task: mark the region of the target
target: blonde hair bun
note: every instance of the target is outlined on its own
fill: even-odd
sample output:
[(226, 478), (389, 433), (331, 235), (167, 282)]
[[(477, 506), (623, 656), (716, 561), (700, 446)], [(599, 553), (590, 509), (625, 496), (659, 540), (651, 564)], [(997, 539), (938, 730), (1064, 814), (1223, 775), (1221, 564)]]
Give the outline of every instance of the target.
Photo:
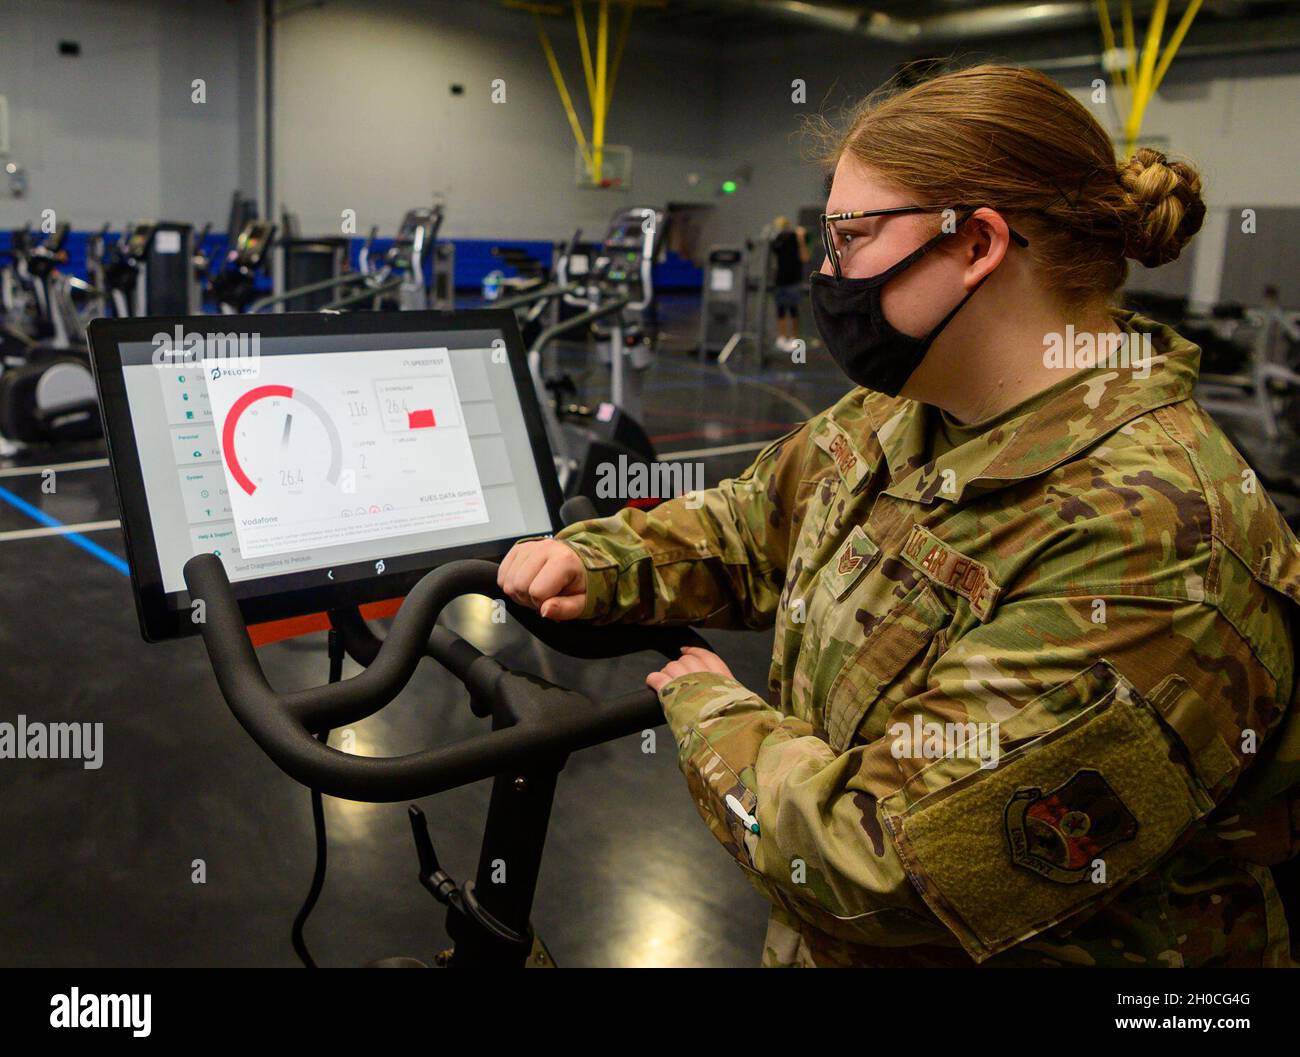
[(1127, 162), (1119, 165), (1119, 180), (1129, 203), (1124, 219), (1125, 255), (1148, 267), (1155, 267), (1177, 259), (1185, 245), (1201, 228), (1206, 209), (1203, 199), (1200, 175), (1194, 167), (1182, 161), (1170, 161), (1164, 153), (1150, 148), (1139, 148)]

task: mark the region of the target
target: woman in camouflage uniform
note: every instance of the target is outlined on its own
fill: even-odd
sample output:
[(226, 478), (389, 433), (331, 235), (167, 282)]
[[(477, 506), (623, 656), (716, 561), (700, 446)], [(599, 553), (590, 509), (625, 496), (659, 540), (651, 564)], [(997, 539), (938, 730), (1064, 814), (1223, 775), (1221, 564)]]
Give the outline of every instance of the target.
[(519, 543), (501, 566), (501, 587), (550, 618), (776, 629), (767, 696), (740, 685), (717, 655), (693, 649), (646, 680), (660, 695), (695, 803), (710, 829), (774, 905), (763, 962), (775, 965), (1287, 965), (1292, 955), (1276, 869), (1296, 851), (1300, 735), (1294, 709), (1293, 606), (1300, 597), (1298, 543), (1231, 444), (1191, 398), (1200, 352), (1168, 328), (1111, 307), (1131, 257), (1150, 267), (1175, 259), (1205, 215), (1197, 172), (1146, 148), (1120, 163), (1104, 130), (1074, 97), (1036, 71), (990, 65), (944, 75), (862, 108), (836, 147), (824, 235), (829, 257), (813, 284), (814, 311), (828, 350), (858, 387), (763, 451), (743, 475), (692, 497), (571, 526), (555, 540)]

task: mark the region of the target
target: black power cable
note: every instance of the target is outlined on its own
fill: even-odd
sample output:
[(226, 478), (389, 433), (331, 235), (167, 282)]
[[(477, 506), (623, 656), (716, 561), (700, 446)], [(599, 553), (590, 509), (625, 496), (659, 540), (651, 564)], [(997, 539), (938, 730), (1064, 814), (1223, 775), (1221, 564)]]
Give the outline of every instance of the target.
[[(326, 877), (328, 844), (322, 793), (316, 789), (310, 789), (315, 847), (315, 865), (309, 890), (294, 920), (291, 931), (291, 940), (294, 951), (305, 968), (313, 969), (318, 967), (307, 946), (304, 935), (305, 924), (315, 907), (323, 889)], [(339, 682), (342, 676), (343, 650), (341, 640), (336, 630), (331, 628), (328, 635), (329, 683)], [(327, 730), (316, 735), (318, 740), (327, 744), (331, 732)]]
[[(311, 969), (318, 967), (307, 947), (303, 932), (307, 920), (314, 908), (323, 889), (327, 866), (327, 837), (322, 795), (317, 789), (310, 790), (315, 837), (315, 867), (309, 891), (293, 922), (291, 936), (293, 948), (304, 967)], [(321, 740), (327, 740), (327, 733)]]

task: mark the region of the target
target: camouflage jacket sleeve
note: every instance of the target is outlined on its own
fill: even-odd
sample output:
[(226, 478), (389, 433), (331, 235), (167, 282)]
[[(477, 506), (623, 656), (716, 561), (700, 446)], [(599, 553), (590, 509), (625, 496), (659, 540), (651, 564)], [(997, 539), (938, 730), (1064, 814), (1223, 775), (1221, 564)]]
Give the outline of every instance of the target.
[(556, 536), (574, 547), (587, 569), (587, 605), (582, 617), (599, 623), (696, 624), (705, 626), (762, 628), (772, 625), (785, 575), (794, 520), (802, 506), (798, 501), (808, 430), (807, 424), (769, 444), (740, 477), (663, 503), (648, 512), (628, 507), (615, 515), (569, 526)]
[[(713, 833), (774, 902), (835, 937), (876, 947), (958, 941), (979, 961), (1096, 906), (1193, 835), (1193, 829), (1227, 796), (1244, 765), (1229, 723), (1219, 727), (1201, 703), (1225, 693), (1240, 702), (1269, 700), (1290, 690), (1291, 670), (1270, 673), (1213, 607), (1193, 602), (1107, 597), (1108, 625), (1099, 633), (1092, 598), (1037, 597), (1003, 605), (992, 620), (965, 633), (934, 663), (925, 690), (895, 705), (883, 734), (835, 753), (821, 730), (771, 708), (733, 680), (713, 674), (693, 674), (670, 681), (660, 692), (694, 801)], [(1093, 796), (1093, 830), (1076, 848), (1085, 866), (1106, 860), (1100, 880), (1066, 859), (1064, 867), (1022, 845), (1023, 861), (1016, 858), (1014, 810), (1033, 803), (1031, 795)], [(931, 756), (900, 747), (900, 738), (925, 725), (975, 724), (971, 749)], [(1258, 717), (1261, 742), (1269, 738), (1278, 716)]]
[(713, 673), (695, 673), (670, 680), (660, 694), (692, 798), (705, 823), (766, 897), (839, 939), (876, 946), (943, 942), (946, 932), (918, 897), (878, 818), (874, 798), (856, 781), (869, 745), (837, 755), (811, 724), (773, 709), (735, 680)]

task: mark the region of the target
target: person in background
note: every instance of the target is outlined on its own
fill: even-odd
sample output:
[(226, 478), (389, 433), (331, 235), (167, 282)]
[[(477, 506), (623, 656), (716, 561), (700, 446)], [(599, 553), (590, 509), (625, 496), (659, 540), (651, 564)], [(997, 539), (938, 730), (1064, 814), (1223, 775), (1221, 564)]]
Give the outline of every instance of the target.
[(1263, 361), (1294, 370), (1289, 346), (1300, 344), (1300, 314), (1287, 311), (1282, 305), (1277, 285), (1269, 284), (1264, 287), (1262, 303), (1258, 312), (1265, 330), (1257, 347), (1262, 351)]
[(788, 218), (779, 215), (773, 222), (774, 234), (770, 244), (770, 251), (775, 256), (774, 285), (774, 299), (777, 317), (777, 332), (776, 347), (783, 352), (792, 351), (799, 329), (799, 308), (802, 298), (804, 273), (810, 259), (805, 228), (793, 228)]

